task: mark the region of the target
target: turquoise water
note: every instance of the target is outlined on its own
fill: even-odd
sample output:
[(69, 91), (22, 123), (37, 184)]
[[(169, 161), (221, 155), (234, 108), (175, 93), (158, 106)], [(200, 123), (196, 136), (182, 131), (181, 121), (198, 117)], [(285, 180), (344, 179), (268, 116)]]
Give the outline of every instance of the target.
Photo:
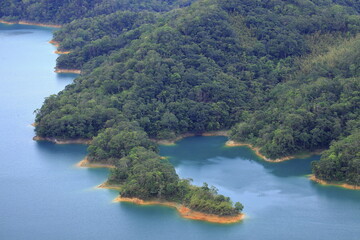
[(260, 160), (247, 147), (231, 148), (224, 147), (225, 137), (193, 137), (182, 140), (175, 146), (161, 146), (161, 154), (169, 157), (181, 177), (193, 179), (194, 184), (208, 183), (217, 187), (220, 193), (230, 196), (234, 201), (241, 201), (245, 206), (246, 220), (239, 224), (221, 225), (183, 219), (173, 209), (157, 206), (138, 206), (126, 203), (112, 203), (112, 199), (117, 195), (116, 191), (93, 188), (107, 179), (107, 169), (81, 169), (73, 166), (86, 155), (86, 145), (57, 145), (45, 142), (32, 142), (34, 134), (31, 124), (34, 118), (33, 110), (40, 107), (45, 97), (62, 90), (77, 75), (65, 74), (57, 74), (53, 72), (57, 55), (53, 53), (54, 47), (47, 42), (51, 39), (52, 29), (28, 26), (11, 25), (0, 25), (0, 67), (1, 79), (0, 98), (1, 102), (0, 179), (0, 239), (11, 240), (34, 239), (39, 240), (90, 239), (154, 239), (158, 240), (173, 239), (296, 239), (359, 239), (360, 231), (360, 191), (354, 191), (333, 187), (324, 187), (311, 182), (303, 176), (310, 173), (309, 163), (319, 157), (301, 159), (275, 164), (267, 163)]

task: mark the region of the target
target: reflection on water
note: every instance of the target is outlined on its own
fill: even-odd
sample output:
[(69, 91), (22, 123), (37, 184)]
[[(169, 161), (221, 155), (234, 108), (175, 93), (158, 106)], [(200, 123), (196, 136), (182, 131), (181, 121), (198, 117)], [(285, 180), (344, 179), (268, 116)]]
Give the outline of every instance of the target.
[(56, 76), (57, 81), (59, 81), (71, 83), (75, 77), (76, 78), (78, 75), (79, 74), (69, 73), (57, 73)]
[(310, 183), (310, 187), (317, 192), (316, 193), (316, 194), (322, 197), (326, 198), (331, 199), (334, 201), (339, 201), (339, 204), (344, 204), (351, 203), (358, 204), (358, 209), (360, 209), (360, 191), (356, 191), (342, 188), (341, 187), (333, 186), (328, 185), (328, 186), (321, 185), (311, 181)]
[(13, 36), (22, 35), (29, 34), (33, 34), (33, 32), (29, 31), (13, 31), (9, 32), (6, 32), (0, 33), (2, 36), (9, 36), (9, 37)]
[(61, 154), (59, 155), (68, 156), (72, 156), (76, 155), (83, 156), (86, 154), (87, 145), (77, 144), (55, 144), (51, 142), (45, 141), (36, 141), (36, 145), (37, 151), (41, 153), (41, 154), (56, 155)]
[[(204, 181), (217, 187), (220, 193), (229, 196), (235, 201), (241, 201), (245, 207), (245, 212), (250, 217), (244, 223), (244, 232), (252, 229), (251, 239), (307, 239), (335, 239), (346, 236), (347, 239), (355, 239), (360, 230), (356, 228), (360, 223), (359, 214), (360, 216), (360, 192), (333, 187), (324, 187), (309, 180), (306, 175), (311, 173), (311, 162), (319, 159), (319, 155), (303, 159), (295, 159), (279, 163), (271, 163), (261, 160), (247, 147), (235, 147), (231, 148), (223, 146), (227, 139), (223, 137), (194, 137), (181, 140), (174, 146), (161, 146), (160, 151), (162, 155), (169, 156), (170, 161), (174, 164), (179, 175), (184, 178), (192, 178), (195, 185), (201, 185)], [(260, 225), (263, 230), (258, 230)]]
[(272, 163), (264, 161), (260, 158), (248, 147), (225, 147), (226, 137), (208, 137), (203, 141), (204, 137), (198, 136), (196, 137), (187, 138), (180, 141), (174, 146), (161, 146), (161, 155), (168, 156), (172, 164), (176, 167), (180, 164), (184, 165), (188, 164), (194, 167), (200, 167), (204, 165), (219, 164), (224, 158), (227, 161), (237, 161), (241, 155), (241, 161), (243, 162), (247, 161), (256, 165), (260, 164), (270, 173), (279, 177), (283, 177), (302, 176), (311, 173), (311, 162), (314, 161), (319, 160), (319, 156), (314, 156), (303, 159), (296, 159), (279, 163)]

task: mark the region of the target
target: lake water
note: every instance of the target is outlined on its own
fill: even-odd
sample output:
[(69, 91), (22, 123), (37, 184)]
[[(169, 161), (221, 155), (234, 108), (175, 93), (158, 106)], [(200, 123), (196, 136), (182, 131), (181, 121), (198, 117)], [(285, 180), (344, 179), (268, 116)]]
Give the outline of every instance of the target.
[(203, 240), (220, 239), (342, 239), (351, 240), (360, 239), (360, 192), (333, 187), (324, 187), (310, 181), (304, 176), (310, 173), (310, 162), (319, 158), (299, 159), (275, 164), (267, 163), (257, 158), (253, 152), (245, 147), (231, 148), (224, 147), (226, 137), (195, 137), (184, 139), (174, 146), (161, 146), (161, 154), (169, 157), (181, 177), (193, 179), (194, 184), (208, 183), (217, 187), (221, 193), (243, 203), (247, 217), (242, 223), (227, 225), (222, 225), (184, 219), (180, 217), (174, 209), (158, 206), (138, 206), (127, 203), (112, 203), (112, 199), (117, 195), (116, 191), (94, 188), (107, 179), (107, 169), (83, 169), (73, 166), (86, 155), (86, 145), (57, 145), (45, 142), (36, 142), (32, 140), (34, 133), (30, 125), (34, 120), (33, 111), (41, 106), (44, 98), (61, 90), (77, 75), (65, 74), (57, 74), (53, 72), (57, 55), (53, 53), (54, 47), (48, 43), (52, 35), (52, 29), (29, 26), (9, 25), (0, 24), (0, 66), (1, 80), (0, 96), (1, 104), (0, 119), (1, 123), (0, 158), (0, 239), (9, 240), (20, 240), (25, 239), (48, 240), (137, 239), (141, 240), (150, 239), (162, 240), (177, 239)]

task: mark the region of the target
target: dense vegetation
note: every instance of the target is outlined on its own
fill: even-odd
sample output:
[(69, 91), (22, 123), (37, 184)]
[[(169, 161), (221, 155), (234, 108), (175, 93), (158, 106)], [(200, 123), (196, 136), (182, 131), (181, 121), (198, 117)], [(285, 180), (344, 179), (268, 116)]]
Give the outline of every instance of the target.
[[(110, 181), (123, 183), (123, 196), (136, 196), (147, 199), (159, 198), (181, 202), (194, 209), (224, 215), (234, 214), (242, 209), (241, 203), (234, 207), (229, 199), (220, 195), (213, 188), (191, 186), (189, 181), (179, 179), (171, 165), (156, 154), (156, 147), (148, 138), (170, 139), (181, 133), (231, 129), (231, 138), (258, 146), (265, 155), (274, 158), (309, 150), (328, 148), (331, 142), (345, 137), (359, 129), (359, 73), (360, 41), (357, 35), (360, 30), (360, 4), (351, 0), (258, 0), (138, 1), (74, 1), (22, 1), (8, 0), (0, 4), (0, 18), (11, 20), (21, 19), (67, 24), (54, 34), (54, 39), (60, 43), (60, 50), (72, 52), (60, 56), (57, 61), (57, 68), (82, 69), (82, 75), (58, 94), (48, 97), (36, 116), (36, 132), (39, 136), (65, 139), (84, 138), (94, 138), (89, 150), (89, 160), (111, 163), (117, 166), (110, 177)], [(326, 157), (318, 164), (314, 164), (315, 175), (323, 179), (321, 170), (324, 162), (337, 171), (342, 171), (338, 161), (331, 161)], [(346, 171), (344, 181), (354, 183), (348, 175), (359, 173), (358, 157), (356, 163)], [(84, 11), (71, 12), (81, 6)], [(40, 14), (36, 14), (33, 9), (39, 9)], [(339, 180), (331, 177), (326, 180)]]
[(0, 3), (0, 17), (5, 20), (14, 21), (23, 20), (44, 23), (61, 24), (68, 23), (74, 20), (83, 18), (109, 14), (119, 10), (128, 10), (136, 12), (147, 10), (158, 12), (168, 11), (173, 8), (187, 6), (193, 1), (191, 0), (113, 0), (2, 0)]
[(360, 133), (356, 132), (343, 139), (338, 141), (331, 144), (330, 149), (324, 152), (321, 157), (321, 160), (313, 163), (313, 171), (317, 178), (327, 181), (334, 182), (334, 181), (341, 182), (345, 182), (356, 186), (360, 186)]
[(250, 114), (246, 120), (236, 125), (232, 131), (232, 138), (242, 140), (261, 146), (263, 153), (271, 157), (283, 156), (298, 152), (306, 149), (310, 150), (322, 148), (327, 148), (332, 140), (337, 139), (341, 136), (346, 136), (359, 128), (360, 111), (359, 107), (360, 79), (360, 65), (357, 59), (360, 57), (360, 38), (356, 37), (344, 41), (340, 44), (336, 41), (331, 49), (322, 54), (303, 60), (300, 64), (300, 70), (293, 75), (291, 80), (274, 88), (271, 92), (271, 99), (262, 109)]
[[(246, 120), (236, 125), (232, 130), (232, 138), (248, 142), (261, 147), (261, 151), (266, 155), (274, 158), (288, 155), (307, 150), (326, 149), (332, 141), (348, 136), (359, 130), (360, 116), (360, 66), (358, 60), (360, 56), (360, 38), (356, 37), (344, 41), (340, 44), (332, 39), (335, 45), (325, 53), (301, 61), (301, 69), (286, 83), (276, 86), (271, 93), (273, 98), (262, 109), (250, 114)], [(347, 169), (346, 164), (350, 164), (350, 157), (342, 157), (343, 164), (328, 158), (328, 153), (324, 153), (321, 164), (314, 164), (313, 171), (318, 178), (330, 181), (339, 181), (341, 174), (343, 180), (348, 183), (355, 183), (354, 176), (359, 176), (359, 167), (360, 161), (356, 154), (360, 152), (354, 137), (346, 142), (358, 151), (353, 151), (353, 167)], [(330, 167), (334, 173), (327, 172)], [(335, 141), (334, 146), (340, 146)], [(330, 174), (325, 178), (326, 173)]]
[(205, 183), (203, 187), (196, 187), (191, 185), (189, 180), (180, 179), (176, 173), (174, 168), (167, 159), (161, 158), (157, 153), (157, 145), (150, 141), (146, 133), (140, 128), (136, 122), (119, 121), (110, 126), (94, 138), (89, 150), (89, 161), (112, 163), (117, 167), (111, 171), (109, 182), (121, 185), (121, 195), (124, 197), (135, 197), (143, 199), (159, 199), (177, 202), (184, 204), (192, 209), (221, 216), (234, 215), (242, 211), (243, 206), (238, 202), (233, 205), (229, 198), (218, 194), (215, 188), (209, 188)]
[(117, 161), (115, 170), (114, 168), (108, 181), (122, 184), (121, 196), (126, 197), (137, 197), (143, 199), (163, 199), (181, 203), (187, 206), (193, 210), (214, 214), (221, 216), (235, 215), (242, 211), (243, 206), (238, 202), (233, 205), (229, 198), (218, 194), (214, 187), (210, 188), (205, 184), (201, 187), (196, 187), (191, 185), (189, 180), (185, 179), (179, 179), (172, 165), (165, 159), (160, 158), (159, 155), (150, 150), (148, 150), (143, 147), (135, 147), (124, 157)]
[[(287, 79), (290, 73), (297, 70), (296, 60), (299, 56), (311, 53), (311, 44), (308, 40), (311, 36), (324, 32), (319, 38), (327, 34), (331, 36), (355, 34), (359, 25), (359, 17), (355, 11), (338, 5), (324, 4), (304, 6), (291, 4), (281, 1), (252, 5), (243, 0), (230, 7), (228, 1), (200, 1), (187, 8), (163, 14), (122, 12), (74, 21), (55, 34), (55, 40), (61, 42), (61, 50), (73, 52), (59, 57), (57, 66), (61, 68), (81, 68), (85, 74), (58, 96), (49, 97), (37, 117), (37, 133), (41, 136), (53, 136), (65, 138), (89, 138), (97, 135), (107, 121), (119, 115), (123, 115), (131, 121), (135, 120), (151, 137), (170, 138), (181, 133), (228, 129), (238, 122), (246, 121), (254, 110), (263, 110), (264, 103), (275, 96), (271, 90), (277, 85)], [(282, 153), (268, 154), (272, 157)], [(284, 154), (291, 153), (285, 149)]]

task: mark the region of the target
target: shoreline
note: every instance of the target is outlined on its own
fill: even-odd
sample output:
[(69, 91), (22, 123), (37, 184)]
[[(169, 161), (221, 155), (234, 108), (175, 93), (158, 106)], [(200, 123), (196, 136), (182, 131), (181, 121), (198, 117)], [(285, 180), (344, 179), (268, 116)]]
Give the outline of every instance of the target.
[(258, 147), (254, 147), (253, 145), (246, 143), (236, 142), (232, 140), (230, 140), (225, 143), (226, 148), (227, 147), (238, 147), (245, 146), (249, 148), (253, 151), (254, 151), (256, 155), (265, 161), (270, 162), (276, 163), (286, 161), (295, 158), (295, 156), (288, 156), (280, 158), (274, 159), (267, 158), (267, 157), (260, 153), (260, 148)]
[(61, 28), (62, 26), (63, 25), (51, 24), (45, 24), (33, 22), (27, 21), (22, 21), (22, 20), (11, 22), (13, 21), (10, 21), (0, 20), (0, 23), (11, 25), (15, 24), (26, 25), (37, 26), (46, 27), (57, 28)]
[[(100, 163), (92, 163), (89, 161), (87, 155), (85, 158), (76, 164), (76, 167), (85, 168), (115, 168), (115, 166), (110, 164)], [(101, 184), (102, 186), (102, 188), (107, 188), (104, 186), (108, 185), (106, 181), (105, 183)]]
[[(215, 132), (211, 132), (197, 133), (199, 134), (193, 133), (186, 133), (179, 136), (174, 139), (170, 140), (152, 139), (150, 140), (158, 144), (163, 145), (175, 145), (177, 141), (178, 141), (187, 137), (198, 136), (228, 136), (227, 131), (213, 131)], [(33, 139), (35, 141), (48, 141), (57, 144), (84, 144), (88, 145), (91, 144), (92, 139), (69, 139), (61, 140), (51, 137), (46, 137), (34, 136)], [(35, 127), (37, 123), (32, 123), (31, 126)], [(166, 158), (168, 157), (163, 157)]]
[[(63, 55), (64, 54), (68, 54), (72, 52), (70, 51), (63, 51), (55, 50), (54, 53), (56, 54)], [(54, 44), (54, 46), (55, 46), (55, 45)]]
[(343, 188), (353, 190), (360, 190), (360, 186), (353, 185), (345, 183), (337, 183), (327, 182), (327, 181), (316, 178), (314, 174), (311, 174), (308, 178), (312, 181), (313, 181), (321, 185), (328, 186), (334, 186)]
[(77, 69), (67, 69), (55, 68), (55, 71), (53, 72), (60, 73), (68, 73), (81, 74), (81, 70)]
[[(61, 47), (60, 46), (60, 42), (53, 40), (51, 40), (47, 43), (49, 43), (56, 47), (57, 48)], [(67, 51), (55, 50), (54, 53), (57, 54), (61, 55), (64, 54), (70, 54), (71, 52), (72, 51)]]
[(176, 144), (176, 142), (188, 137), (199, 136), (224, 136), (229, 137), (228, 130), (222, 130), (220, 131), (215, 131), (199, 133), (187, 133), (181, 134), (173, 139), (166, 140), (158, 139), (150, 139), (154, 142), (160, 145), (164, 145), (171, 146)]
[(109, 189), (114, 190), (121, 191), (121, 187), (120, 185), (116, 185), (108, 183), (108, 181), (105, 182), (97, 186), (96, 187), (96, 188), (101, 189)]
[(88, 145), (90, 144), (92, 140), (90, 139), (81, 139), (63, 140), (59, 140), (55, 138), (43, 137), (36, 136), (32, 138), (34, 139), (32, 140), (37, 141), (48, 141), (57, 144), (84, 144)]
[(136, 198), (126, 198), (119, 196), (112, 201), (114, 202), (127, 202), (139, 205), (159, 205), (174, 208), (179, 212), (180, 216), (187, 219), (203, 221), (214, 223), (227, 224), (236, 223), (241, 221), (245, 218), (245, 214), (242, 213), (235, 216), (219, 216), (212, 214), (208, 214), (196, 211), (194, 211), (186, 207), (185, 206), (174, 202), (160, 201), (154, 200), (156, 201), (146, 201)]
[[(260, 148), (248, 143), (238, 142), (231, 140), (225, 142), (225, 147), (238, 147), (245, 146), (251, 149), (259, 157), (263, 160), (267, 162), (273, 163), (277, 163), (287, 161), (296, 158), (305, 158), (314, 155), (320, 155), (323, 149), (316, 150), (308, 153), (286, 156), (281, 158), (273, 159), (269, 158), (264, 155), (260, 153)], [(160, 145), (172, 146), (177, 144), (176, 142), (183, 139), (188, 137), (199, 136), (224, 136), (229, 137), (228, 131), (221, 130), (223, 131), (218, 131), (199, 133), (188, 133), (182, 134), (175, 138), (170, 140), (150, 139), (152, 141)], [(59, 140), (55, 138), (34, 136), (32, 140), (39, 141), (48, 141), (57, 144), (84, 144), (88, 145), (91, 144), (92, 139), (77, 139), (63, 140)], [(99, 166), (104, 167), (108, 166), (115, 167), (107, 164), (97, 163), (89, 163), (83, 164), (90, 167), (92, 166), (96, 167)], [(34, 123), (31, 125), (33, 126), (36, 124)]]
[(47, 42), (53, 45), (58, 48), (60, 45), (60, 43), (54, 40), (49, 40), (51, 41)]
[(287, 161), (296, 158), (304, 158), (314, 155), (322, 154), (320, 153), (324, 150), (318, 150), (302, 155), (294, 155), (286, 156), (281, 158), (271, 159), (260, 153), (260, 149), (259, 147), (255, 147), (251, 144), (247, 143), (238, 142), (231, 140), (230, 140), (225, 143), (226, 148), (227, 147), (238, 147), (245, 146), (249, 148), (253, 151), (254, 151), (256, 155), (262, 159), (267, 162), (276, 163)]

